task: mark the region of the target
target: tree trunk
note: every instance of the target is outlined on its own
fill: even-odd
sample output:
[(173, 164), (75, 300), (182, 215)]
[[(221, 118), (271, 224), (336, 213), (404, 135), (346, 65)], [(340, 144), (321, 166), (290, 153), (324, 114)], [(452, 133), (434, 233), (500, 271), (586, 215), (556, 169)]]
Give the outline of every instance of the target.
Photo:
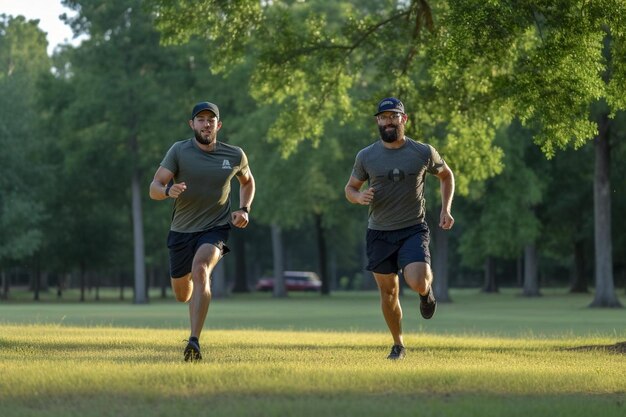
[(235, 276), (234, 280), (233, 293), (246, 293), (250, 292), (248, 284), (247, 274), (246, 249), (245, 240), (242, 235), (235, 234), (234, 238), (235, 260)]
[(4, 299), (4, 300), (8, 299), (9, 289), (9, 278), (4, 269), (3, 268), (1, 272), (2, 288), (2, 293), (0, 298)]
[(449, 245), (449, 233), (437, 226), (434, 231), (433, 235), (434, 239), (435, 250), (433, 254), (433, 281), (434, 293), (438, 301), (445, 302), (451, 302), (452, 300), (449, 294), (449, 280), (448, 267)]
[(49, 271), (45, 270), (41, 271), (40, 291), (48, 292), (50, 289), (50, 287), (49, 283), (51, 275)]
[(120, 292), (119, 294), (120, 300), (124, 300), (124, 275), (123, 273), (118, 271), (119, 277), (119, 288)]
[(491, 293), (495, 293), (499, 292), (496, 280), (495, 269), (495, 261), (493, 257), (489, 256), (485, 259), (484, 273), (485, 279), (484, 283), (483, 292)]
[(82, 261), (80, 267), (80, 301), (83, 302), (85, 301), (86, 278), (86, 267), (84, 261)]
[(524, 296), (531, 297), (540, 296), (538, 274), (538, 259), (536, 245), (533, 243), (525, 246), (524, 253), (524, 271), (523, 294)]
[(170, 282), (169, 271), (166, 275), (162, 273), (163, 268), (159, 268), (158, 270), (158, 274), (161, 278), (161, 298), (163, 299), (167, 298), (167, 288), (168, 288), (170, 284)]
[(33, 296), (34, 301), (39, 301), (40, 299), (41, 277), (41, 268), (39, 260), (39, 258), (38, 258), (34, 260), (35, 264), (35, 268), (33, 280), (34, 288), (33, 287), (34, 294), (34, 298)]
[(64, 284), (66, 276), (66, 274), (62, 273), (58, 273), (57, 276), (57, 298), (61, 300), (64, 289), (65, 284)]
[(145, 293), (148, 300), (150, 299), (150, 293), (149, 295), (150, 288), (154, 286), (155, 280), (155, 269), (150, 267), (147, 271), (147, 276)]
[(100, 301), (100, 296), (99, 292), (100, 286), (100, 277), (99, 273), (97, 273), (94, 275), (95, 287), (95, 299), (96, 301)]
[(315, 214), (315, 226), (317, 239), (318, 259), (318, 265), (319, 275), (322, 282), (321, 291), (321, 295), (330, 295), (330, 286), (329, 277), (327, 272), (328, 268), (327, 262), (326, 243), (324, 231), (322, 225), (322, 218), (321, 214)]
[(284, 271), (283, 251), (282, 234), (280, 226), (274, 223), (271, 226), (272, 245), (273, 253), (273, 263), (274, 277), (273, 296), (281, 298), (287, 297), (287, 293), (285, 284)]
[(523, 263), (524, 265), (524, 258), (523, 253), (522, 255), (517, 257), (516, 262), (516, 280), (517, 286), (521, 288), (523, 287), (524, 279), (524, 268)]
[(570, 293), (589, 293), (586, 275), (586, 254), (584, 248), (584, 240), (579, 240), (573, 243), (574, 251), (574, 262), (572, 268), (572, 282), (570, 290)]
[(611, 199), (610, 176), (610, 154), (609, 133), (610, 121), (607, 114), (603, 114), (598, 124), (599, 131), (598, 136), (594, 139), (595, 157), (594, 196), (595, 257), (595, 298), (589, 307), (622, 307), (617, 297), (614, 288), (612, 253), (611, 226)]
[(335, 251), (331, 251), (330, 256), (329, 254), (330, 259), (329, 266), (329, 275), (331, 286), (331, 290), (337, 290), (340, 286), (339, 279), (337, 271), (338, 271), (337, 264), (337, 255)]
[[(134, 243), (134, 271), (135, 275), (134, 284), (134, 304), (144, 304), (148, 302), (146, 294), (145, 248), (144, 245), (144, 234), (141, 195), (140, 176), (139, 168), (133, 169), (131, 185), (132, 200), (133, 237)], [(136, 137), (134, 140), (135, 146), (130, 146), (134, 154), (137, 153)], [(138, 162), (138, 155), (134, 156), (134, 161)]]

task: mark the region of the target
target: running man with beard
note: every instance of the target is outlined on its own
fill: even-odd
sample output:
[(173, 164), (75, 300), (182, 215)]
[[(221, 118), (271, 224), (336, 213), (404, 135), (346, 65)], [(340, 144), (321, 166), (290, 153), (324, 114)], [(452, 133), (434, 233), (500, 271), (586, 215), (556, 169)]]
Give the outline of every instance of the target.
[[(189, 123), (195, 137), (175, 143), (166, 154), (155, 174), (149, 190), (150, 197), (155, 200), (174, 199), (172, 219), (167, 241), (170, 255), (170, 272), (172, 289), (178, 302), (189, 302), (189, 312), (191, 332), (184, 353), (184, 361), (194, 361), (202, 359), (199, 341), (211, 299), (210, 279), (212, 271), (218, 262), (229, 250), (226, 245), (231, 225), (242, 229), (248, 225), (250, 208), (255, 194), (255, 182), (249, 167), (247, 157), (241, 148), (217, 141), (217, 133), (222, 126), (218, 106), (209, 102), (201, 102), (194, 106)], [(230, 195), (233, 176), (240, 182), (239, 208), (231, 212)]]
[[(384, 98), (379, 104), (375, 116), (380, 134), (379, 140), (358, 152), (351, 176), (345, 188), (346, 198), (352, 203), (370, 206), (366, 241), (368, 262), (367, 270), (372, 271), (380, 292), (382, 312), (394, 341), (388, 359), (403, 359), (405, 355), (401, 324), (402, 311), (399, 299), (399, 281), (398, 272), (402, 270), (406, 283), (420, 296), (420, 311), (423, 318), (429, 319), (435, 314), (436, 302), (432, 289), (433, 275), (431, 270), (429, 249), (430, 233), (425, 218), (424, 184), (426, 173), (434, 174), (440, 180), (442, 204), (439, 226), (447, 230), (453, 226), (454, 220), (450, 213), (455, 184), (453, 173), (439, 154), (432, 146), (415, 141), (405, 136), (405, 127), (408, 117), (405, 112), (403, 103), (396, 98)], [(366, 180), (369, 185), (361, 190)]]

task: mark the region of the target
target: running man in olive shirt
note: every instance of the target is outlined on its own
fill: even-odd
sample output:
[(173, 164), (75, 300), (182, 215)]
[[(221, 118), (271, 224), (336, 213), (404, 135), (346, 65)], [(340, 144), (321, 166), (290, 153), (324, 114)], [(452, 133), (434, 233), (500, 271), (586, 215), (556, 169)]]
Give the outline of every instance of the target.
[[(241, 148), (217, 141), (217, 133), (222, 126), (218, 106), (209, 102), (202, 102), (194, 106), (189, 124), (194, 133), (194, 138), (176, 142), (168, 151), (156, 172), (150, 187), (150, 197), (155, 200), (174, 199), (173, 214), (167, 241), (170, 254), (170, 269), (171, 283), (176, 299), (181, 302), (189, 302), (189, 311), (191, 332), (184, 354), (185, 361), (202, 360), (199, 339), (207, 314), (211, 298), (210, 281), (212, 271), (221, 257), (229, 251), (226, 245), (231, 225), (242, 229), (248, 225), (250, 208), (255, 194), (255, 183), (245, 154)], [(230, 182), (234, 176), (240, 182), (239, 208), (231, 212), (230, 198), (231, 190)]]
[[(441, 186), (442, 207), (439, 226), (447, 230), (453, 226), (454, 220), (450, 213), (454, 189), (454, 175), (440, 155), (432, 146), (415, 141), (404, 135), (407, 118), (402, 101), (392, 97), (381, 100), (375, 115), (381, 139), (361, 150), (357, 155), (351, 176), (345, 188), (346, 197), (351, 203), (369, 205), (369, 216), (366, 242), (367, 246), (368, 270), (372, 271), (380, 291), (382, 311), (394, 342), (388, 359), (402, 359), (405, 355), (401, 324), (402, 312), (399, 300), (399, 283), (398, 272), (402, 270), (406, 283), (420, 295), (420, 312), (425, 319), (429, 319), (435, 314), (436, 302), (432, 289), (433, 276), (431, 272), (429, 246), (430, 234), (425, 218), (424, 181), (427, 173), (438, 176)], [(367, 180), (368, 186), (361, 191), (362, 186)]]

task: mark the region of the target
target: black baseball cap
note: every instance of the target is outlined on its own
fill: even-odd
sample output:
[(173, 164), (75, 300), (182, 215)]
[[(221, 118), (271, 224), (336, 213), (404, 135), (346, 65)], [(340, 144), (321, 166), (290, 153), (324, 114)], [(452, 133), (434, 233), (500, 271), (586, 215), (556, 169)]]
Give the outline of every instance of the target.
[(212, 103), (208, 102), (201, 102), (197, 104), (193, 108), (191, 116), (192, 121), (197, 115), (199, 113), (205, 110), (207, 110), (213, 112), (216, 116), (219, 121), (219, 111), (218, 106)]
[(377, 113), (373, 116), (376, 116), (381, 113), (386, 112), (395, 112), (405, 114), (403, 103), (398, 99), (393, 97), (389, 97), (384, 99), (379, 102)]

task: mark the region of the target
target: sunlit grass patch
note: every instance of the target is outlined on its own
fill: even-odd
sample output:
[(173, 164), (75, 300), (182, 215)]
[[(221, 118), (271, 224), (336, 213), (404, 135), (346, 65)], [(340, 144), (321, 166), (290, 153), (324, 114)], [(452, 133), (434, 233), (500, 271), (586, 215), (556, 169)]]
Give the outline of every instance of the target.
[[(105, 415), (112, 410), (126, 415), (120, 404), (126, 404), (127, 410), (136, 410), (139, 405), (159, 404), (159, 409), (170, 410), (170, 403), (186, 404), (194, 410), (204, 404), (200, 399), (219, 403), (222, 410), (238, 410), (239, 415), (281, 415), (257, 413), (256, 407), (273, 399), (303, 410), (305, 416), (328, 408), (330, 404), (343, 404), (348, 409), (361, 414), (363, 404), (370, 404), (371, 415), (384, 415), (377, 401), (433, 404), (440, 402), (453, 411), (456, 403), (467, 403), (472, 397), (483, 403), (473, 404), (479, 410), (490, 410), (506, 399), (528, 410), (536, 406), (534, 398), (548, 406), (564, 404), (579, 396), (585, 396), (592, 402), (617, 405), (626, 392), (626, 355), (603, 350), (571, 350), (579, 346), (604, 346), (617, 343), (610, 338), (583, 338), (562, 340), (520, 339), (417, 334), (407, 336), (408, 357), (403, 361), (392, 362), (385, 359), (390, 345), (385, 333), (265, 331), (259, 330), (206, 330), (202, 340), (204, 361), (194, 364), (182, 362), (183, 343), (178, 329), (82, 328), (37, 325), (33, 326), (2, 326), (0, 340), (2, 376), (0, 380), (0, 411), (3, 416), (16, 415), (9, 411), (57, 408), (62, 416), (63, 404), (74, 404), (83, 411), (90, 404), (100, 404), (101, 411), (93, 410), (85, 415)], [(286, 410), (277, 406), (269, 409), (277, 412)], [(553, 405), (546, 398), (554, 398)]]
[(170, 301), (141, 306), (119, 303), (114, 304), (12, 303), (0, 305), (0, 417), (57, 416), (169, 416), (176, 415), (247, 416), (524, 416), (625, 416), (626, 357), (620, 347), (626, 340), (625, 311), (586, 309), (587, 298), (560, 294), (527, 300), (510, 292), (488, 296), (469, 291), (454, 292), (454, 303), (441, 305), (434, 320), (420, 320), (416, 300), (408, 294), (402, 298), (407, 359), (396, 362), (385, 360), (392, 344), (375, 293), (335, 294), (330, 298), (317, 295), (293, 295), (281, 301), (262, 293), (214, 300), (201, 340), (205, 360), (193, 365), (181, 360), (188, 328), (187, 307)]

